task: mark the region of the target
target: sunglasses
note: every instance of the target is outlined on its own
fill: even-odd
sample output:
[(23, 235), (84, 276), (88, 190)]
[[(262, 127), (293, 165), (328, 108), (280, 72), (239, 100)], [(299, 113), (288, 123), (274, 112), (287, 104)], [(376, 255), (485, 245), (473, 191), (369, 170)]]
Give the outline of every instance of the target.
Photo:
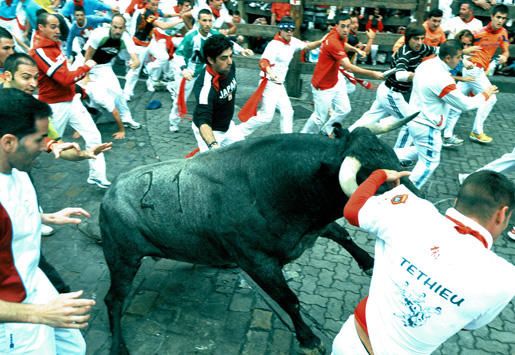
[(295, 25), (285, 24), (287, 25), (279, 25), (279, 29), (287, 32), (293, 32), (295, 29)]

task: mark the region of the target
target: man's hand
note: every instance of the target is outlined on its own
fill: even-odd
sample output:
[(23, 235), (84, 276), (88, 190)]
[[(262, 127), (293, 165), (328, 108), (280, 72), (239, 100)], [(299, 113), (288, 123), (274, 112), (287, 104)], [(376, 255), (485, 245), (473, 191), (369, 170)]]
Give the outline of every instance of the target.
[(356, 49), (356, 51), (360, 57), (365, 58), (367, 57), (367, 53), (364, 51), (358, 48), (354, 48)]
[(410, 175), (412, 173), (408, 171), (402, 171), (398, 172), (393, 170), (383, 169), (383, 170), (386, 174), (387, 175), (386, 182), (390, 183), (395, 186), (397, 186), (400, 184), (400, 180), (402, 177), (406, 177)]
[(103, 143), (96, 145), (93, 146), (83, 151), (85, 159), (96, 159), (96, 156), (102, 153), (112, 149), (113, 142), (109, 142), (107, 143)]
[(187, 68), (182, 71), (182, 75), (187, 81), (188, 79), (188, 81), (193, 79), (193, 71), (189, 69), (188, 70)]
[(59, 143), (54, 143), (51, 145), (51, 149), (56, 159), (60, 158), (62, 152), (69, 149), (74, 149), (78, 151), (80, 151), (80, 147), (78, 143), (72, 142), (63, 142)]
[(130, 59), (129, 64), (130, 69), (134, 69), (133, 70), (139, 67), (140, 66), (140, 62), (138, 57), (136, 55), (135, 57)]
[(93, 60), (90, 59), (86, 61), (85, 64), (87, 66), (90, 68), (93, 68), (97, 63)]
[(250, 56), (254, 55), (254, 52), (250, 49), (245, 48), (245, 49), (242, 50), (240, 54), (243, 56), (247, 57)]
[(70, 216), (82, 216), (90, 219), (90, 214), (85, 210), (81, 208), (68, 207), (61, 210), (57, 212), (51, 213), (45, 213), (41, 214), (41, 219), (43, 223), (55, 224), (59, 225), (68, 224), (80, 224), (82, 220), (79, 218), (74, 218)]
[(478, 51), (482, 49), (482, 47), (480, 46), (470, 46), (472, 47), (464, 48), (463, 50), (463, 54), (471, 54)]
[(112, 137), (116, 140), (120, 140), (125, 138), (125, 131), (119, 131), (114, 133), (113, 132)]
[(499, 91), (498, 87), (494, 85), (493, 85), (489, 87), (485, 90), (485, 93), (489, 96), (494, 95), (492, 94), (497, 94)]
[(506, 63), (508, 59), (507, 56), (503, 55), (499, 55), (498, 63), (500, 64), (504, 64)]
[(35, 305), (36, 309), (32, 316), (31, 323), (43, 324), (57, 328), (74, 328), (79, 329), (88, 327), (89, 314), (91, 307), (95, 305), (95, 301), (90, 299), (83, 299), (79, 298), (83, 293), (83, 291), (77, 291), (59, 295), (47, 304)]
[(379, 80), (384, 80), (384, 76), (382, 72), (372, 71), (372, 78)]
[(466, 82), (471, 82), (475, 80), (475, 78), (471, 76), (464, 76), (460, 78), (459, 81)]
[(370, 29), (366, 31), (366, 36), (367, 34), (368, 39), (373, 39), (371, 40), (375, 39), (376, 35), (376, 32), (371, 29)]

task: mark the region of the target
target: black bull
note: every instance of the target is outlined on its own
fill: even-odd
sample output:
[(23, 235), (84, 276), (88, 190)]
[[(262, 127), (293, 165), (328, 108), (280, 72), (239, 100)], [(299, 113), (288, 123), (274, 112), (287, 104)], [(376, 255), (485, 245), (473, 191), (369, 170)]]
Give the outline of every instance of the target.
[[(322, 347), (319, 339), (304, 322), (301, 316), (298, 298), (289, 288), (282, 274), (282, 267), (300, 256), (306, 248), (311, 247), (319, 235), (332, 239), (350, 252), (362, 269), (371, 269), (374, 260), (350, 240), (348, 233), (333, 221), (339, 218), (348, 199), (339, 184), (338, 175), (344, 157), (351, 156), (362, 162), (357, 178), (358, 184), (377, 168), (402, 169), (393, 151), (366, 128), (359, 128), (350, 133), (343, 131), (339, 139), (332, 140), (316, 135), (294, 134), (269, 136), (237, 143), (218, 151), (210, 152), (188, 160), (174, 160), (140, 167), (121, 175), (105, 195), (100, 212), (100, 223), (104, 252), (111, 276), (111, 286), (106, 298), (112, 335), (112, 354), (127, 353), (121, 330), (121, 320), (123, 305), (143, 256), (154, 256), (201, 264), (218, 265), (237, 264), (290, 315), (295, 328), (296, 335), (302, 347), (314, 349)], [(406, 178), (404, 183), (415, 189)]]

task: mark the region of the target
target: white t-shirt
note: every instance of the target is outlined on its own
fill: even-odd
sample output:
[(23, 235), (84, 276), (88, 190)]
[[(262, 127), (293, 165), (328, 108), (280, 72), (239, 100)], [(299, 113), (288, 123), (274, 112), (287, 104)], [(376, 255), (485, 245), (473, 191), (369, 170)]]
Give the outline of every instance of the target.
[(306, 47), (306, 43), (294, 37), (293, 36), (288, 44), (276, 39), (269, 42), (264, 51), (261, 58), (269, 61), (272, 66), (272, 71), (277, 75), (279, 84), (280, 83), (284, 82), (289, 66), (295, 52), (303, 49)]
[(469, 30), (473, 33), (480, 31), (484, 27), (482, 23), (479, 19), (474, 18), (468, 22), (464, 22), (459, 16), (455, 16), (450, 19), (443, 24), (442, 27), (445, 32), (449, 31), (448, 39), (453, 39), (457, 33), (465, 29)]
[(488, 231), (477, 223), (453, 209), (446, 211), (448, 215), (482, 234), (488, 243), (488, 248), (471, 235), (461, 234), (456, 231), (454, 222), (442, 216), (430, 202), (419, 198), (407, 189), (404, 184), (381, 195), (371, 197), (359, 211), (360, 227), (377, 235), (374, 270), (366, 310), (366, 320), (372, 347), (376, 354), (430, 354), (448, 338), (462, 329), (476, 329), (492, 321), (511, 300), (515, 294), (515, 267), (491, 251), (492, 238)]
[[(51, 299), (57, 297), (57, 292), (43, 272), (38, 268), (41, 250), (41, 217), (34, 188), (27, 174), (12, 168), (11, 174), (0, 173), (0, 203), (6, 211), (12, 224), (12, 238), (10, 246), (15, 268), (12, 272), (17, 272), (23, 284), (26, 294), (23, 303), (38, 304), (48, 303)], [(0, 352), (4, 354), (5, 347), (12, 346), (9, 350), (19, 353), (28, 353), (36, 351), (49, 337), (52, 331), (50, 327), (36, 324), (20, 323), (0, 323), (0, 335), (8, 339), (11, 344), (0, 344)], [(8, 267), (4, 260), (2, 267)], [(12, 334), (15, 334), (14, 339), (9, 339)]]
[[(110, 41), (110, 28), (103, 27), (95, 29), (91, 34), (89, 38), (84, 47), (86, 49), (89, 47), (95, 48), (96, 52), (100, 51), (104, 51), (106, 56), (110, 56), (115, 57), (123, 50), (125, 50), (129, 53), (136, 53), (135, 45), (129, 34), (125, 30), (123, 33), (121, 39), (120, 47), (116, 48), (109, 45)], [(105, 63), (98, 63), (101, 64), (107, 64)]]

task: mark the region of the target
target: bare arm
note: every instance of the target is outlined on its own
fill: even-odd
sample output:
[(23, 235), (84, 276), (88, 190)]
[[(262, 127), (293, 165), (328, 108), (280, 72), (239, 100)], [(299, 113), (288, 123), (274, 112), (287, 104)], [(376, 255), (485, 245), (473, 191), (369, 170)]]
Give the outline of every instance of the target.
[(87, 322), (90, 317), (89, 313), (91, 307), (96, 304), (94, 300), (78, 298), (82, 295), (83, 291), (78, 291), (59, 295), (53, 300), (46, 304), (25, 304), (9, 302), (0, 300), (0, 322), (15, 322), (39, 324), (44, 324), (52, 327), (69, 328), (84, 328), (88, 326)]
[(167, 22), (157, 20), (153, 22), (153, 25), (164, 30), (165, 29), (173, 28), (174, 27), (180, 23), (184, 21), (183, 20), (181, 17), (177, 17), (172, 20), (173, 21)]
[(349, 58), (346, 57), (341, 60), (341, 64), (346, 70), (350, 70), (352, 72), (356, 74), (362, 75), (370, 77), (374, 79), (383, 80), (384, 78), (382, 73), (380, 72), (364, 69), (352, 64), (349, 59)]
[(216, 139), (214, 135), (211, 127), (207, 124), (202, 124), (199, 129), (200, 133), (201, 136), (210, 149), (216, 149), (220, 147), (216, 141)]
[(86, 61), (92, 59), (92, 58), (96, 52), (96, 49), (90, 46), (87, 47), (89, 48), (87, 48), (84, 56), (85, 60), (83, 61)]

